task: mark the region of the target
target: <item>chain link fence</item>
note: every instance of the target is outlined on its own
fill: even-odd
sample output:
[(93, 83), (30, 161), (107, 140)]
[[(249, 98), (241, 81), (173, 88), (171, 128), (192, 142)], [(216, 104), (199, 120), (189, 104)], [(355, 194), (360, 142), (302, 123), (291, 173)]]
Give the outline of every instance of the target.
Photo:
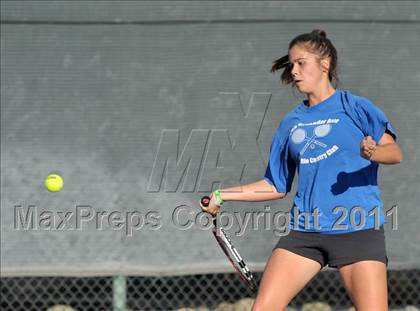
[[(113, 310), (118, 311), (151, 310), (220, 310), (250, 310), (255, 296), (241, 281), (237, 274), (207, 274), (167, 277), (132, 277), (13, 277), (1, 278), (1, 310), (8, 311), (24, 310), (31, 311), (45, 310), (52, 311), (76, 310), (81, 311)], [(290, 305), (289, 310), (315, 311), (336, 310), (352, 310), (352, 305), (337, 271), (328, 270), (320, 273), (294, 298)], [(388, 279), (389, 291), (389, 304), (391, 310), (420, 310), (420, 270), (389, 271)], [(256, 279), (260, 281), (262, 273), (255, 273)]]

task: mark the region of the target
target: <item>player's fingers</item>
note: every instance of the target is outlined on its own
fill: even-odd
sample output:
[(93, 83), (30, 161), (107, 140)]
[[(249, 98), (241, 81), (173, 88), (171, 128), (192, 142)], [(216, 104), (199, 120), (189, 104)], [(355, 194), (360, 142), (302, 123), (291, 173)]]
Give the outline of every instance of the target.
[(206, 207), (201, 204), (201, 201), (199, 204), (203, 212), (205, 212), (211, 214), (213, 216), (215, 216), (217, 214), (218, 210), (219, 209), (210, 203), (209, 206)]
[(363, 152), (362, 156), (367, 159), (370, 160), (372, 157), (375, 151), (375, 149), (370, 149), (366, 150), (365, 152)]
[(369, 146), (376, 146), (377, 145), (376, 141), (371, 138), (368, 140), (367, 141), (367, 142)]
[(361, 147), (367, 146), (369, 143), (369, 142), (365, 137), (361, 142), (360, 146), (361, 144)]
[(210, 209), (210, 213), (212, 216), (216, 216), (219, 211), (220, 208), (216, 205), (213, 205), (211, 211)]
[(366, 147), (366, 152), (369, 152), (367, 153), (372, 154), (376, 149), (376, 145), (370, 145)]
[(361, 156), (366, 159), (369, 159), (370, 155), (370, 151), (366, 149), (361, 149)]
[(370, 153), (374, 151), (374, 148), (373, 148), (369, 146), (366, 148), (366, 150), (369, 154)]
[(367, 136), (363, 138), (362, 143), (367, 145), (376, 144), (376, 143), (371, 136)]
[(203, 206), (201, 203), (201, 201), (199, 204), (202, 210), (202, 211), (207, 212), (208, 212), (208, 207)]
[(369, 146), (363, 146), (362, 150), (364, 151), (362, 152), (369, 152), (370, 150)]
[(369, 147), (367, 148), (372, 148), (376, 147), (376, 145), (375, 141), (371, 140), (373, 141), (370, 141), (366, 142), (365, 146)]

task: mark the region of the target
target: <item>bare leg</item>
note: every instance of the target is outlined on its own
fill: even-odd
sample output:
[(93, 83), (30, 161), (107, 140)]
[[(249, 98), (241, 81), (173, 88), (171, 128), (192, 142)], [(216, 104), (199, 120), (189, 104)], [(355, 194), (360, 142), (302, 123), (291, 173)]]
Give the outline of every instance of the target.
[(252, 309), (254, 311), (276, 310), (277, 311), (284, 310), (293, 298), (312, 278), (321, 269), (321, 265), (316, 261), (299, 255), (284, 249), (279, 248), (274, 250), (266, 266), (255, 302)]
[(388, 310), (387, 287), (387, 274), (386, 265), (379, 261), (369, 260), (365, 260), (338, 267), (348, 293), (357, 311), (384, 311)]

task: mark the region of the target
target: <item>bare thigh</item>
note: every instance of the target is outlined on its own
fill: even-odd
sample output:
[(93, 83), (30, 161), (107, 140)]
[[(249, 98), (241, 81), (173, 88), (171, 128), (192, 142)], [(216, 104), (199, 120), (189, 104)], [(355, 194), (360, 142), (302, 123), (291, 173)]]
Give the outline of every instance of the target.
[(312, 279), (321, 268), (321, 264), (316, 261), (299, 255), (284, 249), (276, 248), (273, 252), (266, 265), (259, 288), (259, 290), (252, 311), (275, 310), (284, 310), (295, 295)]
[(338, 267), (347, 290), (357, 311), (373, 310), (378, 311), (383, 311), (388, 310), (387, 287), (387, 273), (386, 266), (383, 262), (371, 260), (366, 260)]

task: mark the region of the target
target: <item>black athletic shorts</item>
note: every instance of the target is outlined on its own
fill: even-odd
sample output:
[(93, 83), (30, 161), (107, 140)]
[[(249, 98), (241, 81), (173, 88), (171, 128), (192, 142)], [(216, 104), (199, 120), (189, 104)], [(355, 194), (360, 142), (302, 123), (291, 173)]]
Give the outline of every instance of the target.
[(289, 234), (280, 238), (273, 251), (278, 248), (282, 248), (305, 257), (315, 260), (321, 264), (321, 268), (327, 265), (336, 269), (338, 266), (364, 260), (374, 260), (383, 262), (388, 266), (388, 259), (386, 253), (385, 242), (385, 238), (383, 226), (378, 229), (368, 229), (346, 233), (334, 234), (325, 234), (314, 232), (303, 232), (294, 230), (290, 230)]

